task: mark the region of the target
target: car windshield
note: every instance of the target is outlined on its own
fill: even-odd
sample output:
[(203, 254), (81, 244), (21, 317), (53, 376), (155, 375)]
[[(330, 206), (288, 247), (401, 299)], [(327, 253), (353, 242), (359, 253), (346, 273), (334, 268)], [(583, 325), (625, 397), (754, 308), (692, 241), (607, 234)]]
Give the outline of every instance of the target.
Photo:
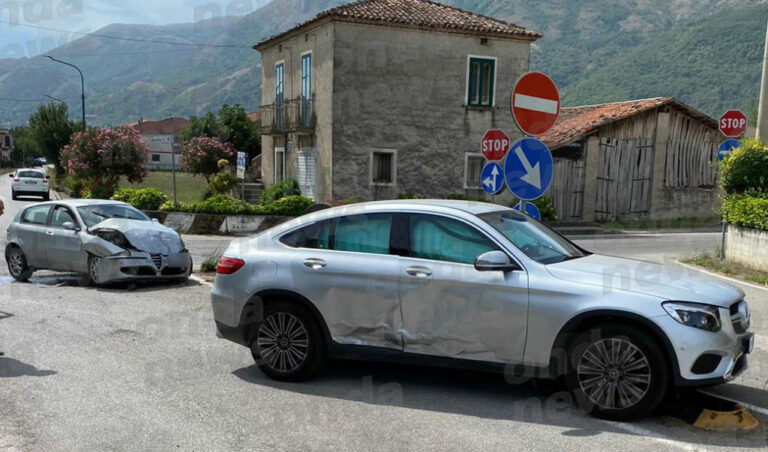
[(36, 171), (20, 171), (17, 175), (18, 177), (23, 178), (30, 178), (43, 179), (45, 175), (40, 172)]
[(515, 211), (499, 211), (479, 215), (479, 217), (500, 232), (525, 254), (540, 263), (549, 264), (582, 257), (587, 255), (572, 243), (552, 230), (532, 218)]
[(132, 207), (118, 204), (104, 204), (102, 205), (95, 205), (78, 207), (78, 211), (84, 222), (89, 227), (93, 226), (105, 220), (113, 218), (118, 219), (127, 219), (143, 221), (149, 221), (148, 217), (138, 210)]

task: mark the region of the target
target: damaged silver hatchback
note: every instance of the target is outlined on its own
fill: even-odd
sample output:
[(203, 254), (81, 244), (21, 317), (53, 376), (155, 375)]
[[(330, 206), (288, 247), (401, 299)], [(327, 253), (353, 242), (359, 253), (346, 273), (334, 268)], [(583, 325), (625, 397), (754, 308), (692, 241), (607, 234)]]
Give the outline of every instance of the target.
[(140, 211), (125, 203), (101, 200), (68, 200), (31, 205), (18, 213), (8, 229), (5, 255), (10, 273), (17, 281), (26, 281), (36, 270), (48, 270), (81, 273), (87, 276), (91, 284), (98, 285), (129, 280), (148, 280), (157, 279), (186, 281), (192, 272), (192, 260), (179, 234), (175, 231), (152, 220)]

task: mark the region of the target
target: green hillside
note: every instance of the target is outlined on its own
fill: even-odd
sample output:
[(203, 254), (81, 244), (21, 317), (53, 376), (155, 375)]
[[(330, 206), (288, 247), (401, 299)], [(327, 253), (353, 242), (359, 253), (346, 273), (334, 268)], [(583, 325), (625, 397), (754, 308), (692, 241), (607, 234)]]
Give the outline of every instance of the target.
[(676, 27), (644, 42), (636, 48), (616, 57), (604, 61), (580, 80), (566, 87), (563, 92), (564, 102), (569, 105), (587, 104), (657, 96), (673, 96), (714, 116), (730, 108), (740, 108), (747, 110), (754, 104), (759, 94), (765, 32), (768, 4), (741, 9), (724, 11), (690, 24)]

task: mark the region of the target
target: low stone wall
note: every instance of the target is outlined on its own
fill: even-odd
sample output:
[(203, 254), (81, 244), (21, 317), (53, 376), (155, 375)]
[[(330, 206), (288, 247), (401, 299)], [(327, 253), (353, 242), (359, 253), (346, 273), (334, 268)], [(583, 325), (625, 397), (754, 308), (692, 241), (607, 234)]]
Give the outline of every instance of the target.
[(237, 216), (171, 212), (145, 211), (148, 216), (157, 220), (166, 226), (183, 234), (216, 235), (249, 235), (261, 232), (291, 219), (293, 217), (279, 216)]
[(735, 226), (728, 225), (726, 233), (725, 250), (725, 256), (726, 260), (742, 264), (758, 270), (768, 271), (768, 231), (763, 231)]
[(701, 189), (691, 188), (685, 189), (665, 188), (658, 199), (652, 200), (652, 211), (650, 218), (654, 220), (669, 220), (683, 218), (707, 218), (719, 215), (720, 204), (718, 198), (718, 191), (714, 189)]

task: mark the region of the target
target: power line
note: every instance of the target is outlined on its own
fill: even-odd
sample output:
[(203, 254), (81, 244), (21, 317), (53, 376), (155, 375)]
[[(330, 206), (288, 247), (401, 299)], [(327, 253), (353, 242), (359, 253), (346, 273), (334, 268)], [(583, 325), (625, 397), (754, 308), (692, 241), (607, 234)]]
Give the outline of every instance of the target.
[(152, 40), (137, 38), (132, 38), (95, 33), (79, 32), (40, 26), (20, 23), (7, 20), (0, 20), (1, 23), (41, 30), (75, 34), (75, 35), (88, 36), (106, 39), (121, 40), (135, 42), (160, 44), (197, 47), (220, 48), (252, 49), (252, 46), (248, 45), (207, 44), (199, 43), (189, 43), (173, 41)]
[[(46, 101), (42, 98), (36, 99), (25, 99), (5, 98), (0, 98), (0, 101), (7, 102), (42, 102)], [(61, 100), (72, 100), (75, 98), (64, 98)]]

